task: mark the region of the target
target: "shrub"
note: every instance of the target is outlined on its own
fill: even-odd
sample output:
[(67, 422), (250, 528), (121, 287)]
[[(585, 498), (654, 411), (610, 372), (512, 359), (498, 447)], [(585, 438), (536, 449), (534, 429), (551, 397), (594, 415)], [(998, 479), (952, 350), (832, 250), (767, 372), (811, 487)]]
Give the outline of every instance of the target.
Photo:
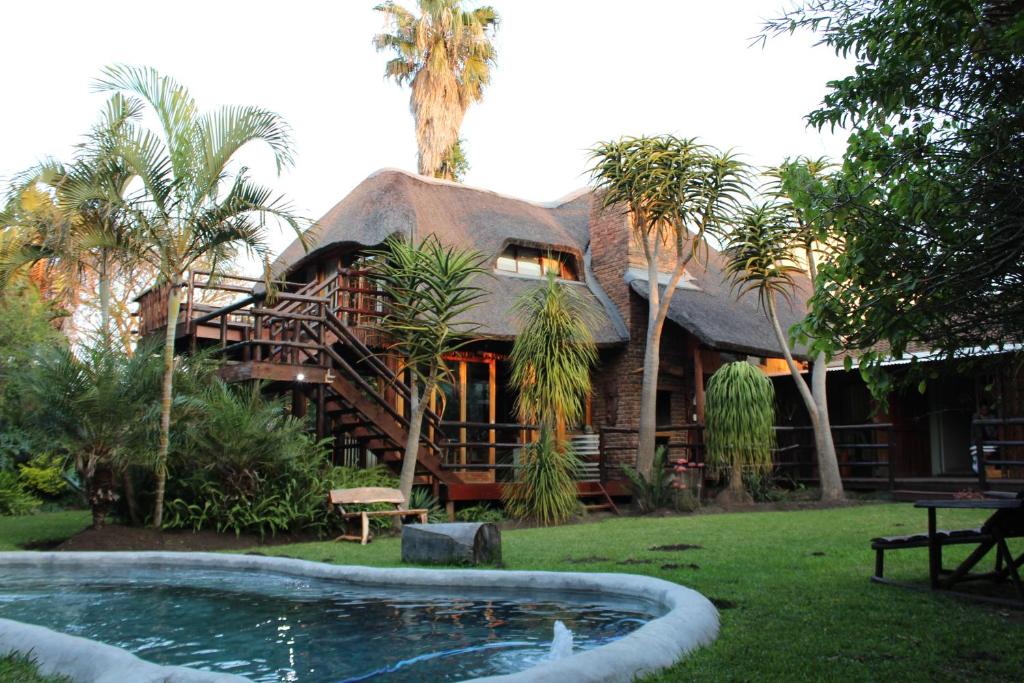
[(9, 471), (0, 471), (0, 515), (11, 516), (17, 516), (31, 514), (40, 507), (42, 501), (26, 491), (15, 472)]
[(456, 520), (462, 522), (494, 523), (496, 524), (504, 521), (504, 516), (501, 510), (486, 504), (479, 504), (461, 509), (456, 512)]
[(560, 451), (557, 447), (552, 429), (543, 428), (539, 439), (525, 448), (521, 466), (517, 471), (517, 478), (515, 482), (505, 487), (503, 495), (506, 508), (511, 515), (518, 518), (531, 518), (544, 525), (561, 523), (573, 515), (578, 509), (577, 486), (575, 476), (580, 463), (570, 446)]
[(438, 500), (427, 487), (414, 487), (411, 494), (408, 507), (411, 509), (426, 509), (429, 523), (443, 523), (448, 521), (448, 516)]
[(31, 492), (45, 496), (56, 496), (67, 488), (68, 484), (64, 477), (65, 467), (65, 460), (61, 455), (50, 453), (45, 453), (36, 456), (18, 468), (18, 477), (25, 489)]
[(674, 505), (675, 490), (672, 486), (672, 472), (666, 468), (667, 452), (664, 446), (656, 448), (650, 478), (645, 477), (635, 469), (627, 465), (622, 468), (628, 480), (628, 484), (634, 499), (641, 512), (647, 513)]

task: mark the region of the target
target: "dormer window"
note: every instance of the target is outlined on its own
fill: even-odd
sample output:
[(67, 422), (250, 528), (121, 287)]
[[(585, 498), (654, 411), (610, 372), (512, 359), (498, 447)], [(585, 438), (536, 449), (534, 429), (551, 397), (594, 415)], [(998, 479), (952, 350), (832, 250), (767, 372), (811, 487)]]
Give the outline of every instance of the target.
[(497, 271), (532, 277), (539, 277), (548, 272), (553, 272), (561, 279), (575, 281), (579, 279), (575, 263), (575, 258), (571, 255), (560, 252), (516, 245), (509, 245), (498, 258), (496, 264)]

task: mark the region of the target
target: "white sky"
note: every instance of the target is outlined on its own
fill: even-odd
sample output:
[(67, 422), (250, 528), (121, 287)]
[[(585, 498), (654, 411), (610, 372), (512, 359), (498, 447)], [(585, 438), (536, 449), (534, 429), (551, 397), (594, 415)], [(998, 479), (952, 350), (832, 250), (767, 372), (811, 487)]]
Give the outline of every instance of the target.
[[(466, 183), (530, 200), (551, 201), (586, 184), (587, 148), (597, 141), (627, 134), (673, 133), (740, 150), (752, 164), (776, 164), (788, 155), (841, 156), (846, 135), (807, 130), (803, 117), (822, 100), (826, 81), (847, 75), (852, 69), (805, 33), (771, 39), (765, 48), (748, 46), (764, 18), (775, 15), (789, 0), (633, 0), (627, 3), (598, 0), (491, 0), (503, 19), (497, 36), (498, 64), (484, 101), (469, 110), (462, 131), (471, 168)], [(65, 158), (97, 116), (105, 96), (91, 92), (90, 85), (105, 64), (126, 63), (153, 66), (186, 84), (204, 109), (230, 103), (259, 105), (280, 112), (294, 129), (297, 164), (275, 180), (267, 152), (246, 149), (244, 160), (259, 178), (288, 195), (303, 215), (317, 219), (369, 174), (383, 166), (415, 170), (415, 142), (407, 90), (381, 78), (386, 56), (375, 52), (370, 38), (384, 27), (373, 0), (300, 1), (176, 0), (172, 2), (78, 0), (4, 5), (0, 56), (6, 100), (0, 110), (0, 177), (6, 177), (48, 155)], [(273, 240), (278, 251), (292, 239), (282, 233)]]

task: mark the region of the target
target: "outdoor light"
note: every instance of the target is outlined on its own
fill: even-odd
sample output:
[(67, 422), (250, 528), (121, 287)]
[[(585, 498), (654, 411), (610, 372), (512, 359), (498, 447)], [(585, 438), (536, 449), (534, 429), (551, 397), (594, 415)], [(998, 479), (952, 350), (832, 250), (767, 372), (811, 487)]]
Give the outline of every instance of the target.
[(305, 377), (304, 373), (299, 372), (301, 373), (297, 373), (296, 380), (300, 382), (304, 381)]

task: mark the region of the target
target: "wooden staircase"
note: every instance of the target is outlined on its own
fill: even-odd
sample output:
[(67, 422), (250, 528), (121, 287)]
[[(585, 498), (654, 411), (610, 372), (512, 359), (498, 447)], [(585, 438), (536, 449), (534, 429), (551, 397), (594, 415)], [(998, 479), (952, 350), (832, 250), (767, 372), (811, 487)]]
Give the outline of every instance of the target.
[[(397, 406), (408, 405), (409, 388), (386, 363), (366, 346), (360, 333), (344, 322), (352, 307), (343, 305), (346, 300), (339, 296), (339, 277), (312, 283), (291, 292), (277, 292), (272, 299), (261, 291), (185, 322), (192, 347), (212, 342), (208, 334), (199, 340), (199, 328), (220, 330), (215, 341), (226, 363), (225, 378), (229, 380), (264, 378), (315, 393), (318, 434), (357, 444), (397, 472), (400, 468), (408, 436), (409, 420)], [(456, 472), (443, 468), (443, 453), (438, 444), (442, 437), (439, 418), (429, 410), (419, 442), (417, 475), (427, 482), (450, 484), (462, 483)]]

